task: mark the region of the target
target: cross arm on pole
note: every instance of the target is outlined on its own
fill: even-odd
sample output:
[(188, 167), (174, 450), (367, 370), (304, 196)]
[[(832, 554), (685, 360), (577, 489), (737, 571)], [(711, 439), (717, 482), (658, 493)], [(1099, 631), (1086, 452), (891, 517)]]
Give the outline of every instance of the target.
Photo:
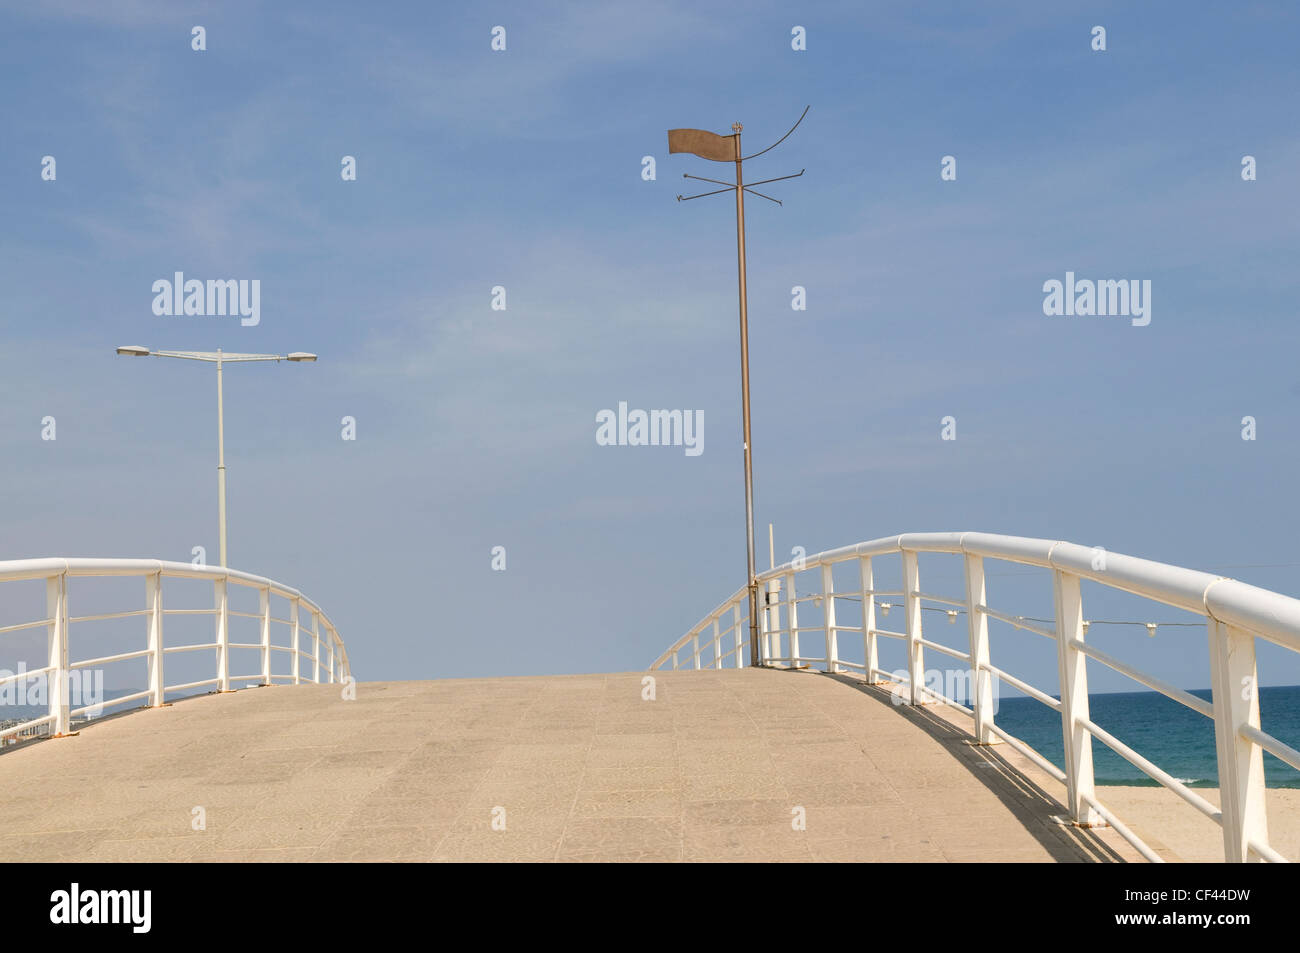
[(746, 187), (754, 185), (761, 185), (794, 178), (802, 176), (806, 170), (802, 170), (798, 173), (794, 174), (751, 183), (748, 183)]
[(683, 196), (679, 194), (676, 199), (679, 201), (685, 201), (722, 193), (735, 191), (735, 187), (733, 185), (732, 187), (699, 194), (690, 196)]
[(731, 187), (731, 189), (735, 187), (734, 183), (728, 183), (724, 181), (708, 178), (696, 176), (687, 173), (683, 173), (683, 177)]

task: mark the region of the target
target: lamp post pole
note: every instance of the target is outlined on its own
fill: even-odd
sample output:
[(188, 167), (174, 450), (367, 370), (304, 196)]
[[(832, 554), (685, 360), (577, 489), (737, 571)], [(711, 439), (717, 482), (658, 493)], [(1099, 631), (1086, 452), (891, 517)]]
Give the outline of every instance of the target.
[(216, 354), (218, 411), (218, 480), (219, 552), (220, 566), (224, 568), (228, 566), (227, 555), (227, 533), (226, 470), (224, 460), (224, 412), (223, 389), (223, 351), (218, 347)]
[(122, 346), (115, 349), (119, 355), (167, 357), (215, 363), (217, 372), (218, 478), (219, 559), (221, 568), (228, 568), (227, 535), (226, 473), (224, 457), (224, 419), (223, 368), (225, 363), (262, 362), (268, 361), (313, 362), (317, 360), (317, 355), (306, 352), (292, 352), (286, 355), (266, 354), (226, 353), (219, 349), (214, 352), (188, 351), (153, 351), (141, 346)]

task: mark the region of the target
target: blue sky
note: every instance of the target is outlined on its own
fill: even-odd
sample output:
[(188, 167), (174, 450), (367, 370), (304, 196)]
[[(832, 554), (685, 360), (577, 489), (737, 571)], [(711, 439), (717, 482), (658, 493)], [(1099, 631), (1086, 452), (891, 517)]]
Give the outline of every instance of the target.
[[(362, 679), (640, 669), (744, 580), (733, 207), (728, 195), (679, 205), (683, 172), (725, 178), (726, 166), (666, 153), (668, 127), (743, 128), (747, 153), (774, 142), (810, 103), (808, 119), (781, 148), (746, 167), (750, 180), (808, 170), (747, 206), (757, 523), (776, 525), (777, 559), (909, 530), (976, 530), (1064, 539), (1233, 576), (1300, 594), (1294, 478), (1297, 465), (1297, 103), (1298, 12), (1282, 4), (926, 4), (385, 4), (52, 2), (0, 4), (0, 244), (2, 556), (133, 555), (188, 560), (195, 544), (216, 555), (214, 380), (202, 365), (115, 357), (114, 346), (319, 352), (319, 364), (232, 367), (226, 381), (231, 565), (297, 585), (331, 612)], [(702, 410), (706, 451), (596, 446), (595, 413), (618, 405)], [(151, 283), (173, 275), (261, 280), (262, 321), (153, 315)], [(1042, 283), (1066, 275), (1152, 281), (1152, 320), (1044, 316)], [(1182, 684), (1203, 686), (1203, 634), (1115, 634), (1114, 650)], [(1300, 682), (1294, 661), (1267, 656), (1265, 682)], [(1027, 654), (1023, 675), (1051, 684), (1055, 662)], [(941, 156), (957, 157), (957, 181), (940, 181)], [(1241, 181), (1241, 157), (1257, 157), (1258, 181)], [(490, 51), (491, 27), (506, 26), (507, 51)], [(956, 417), (958, 440), (940, 441), (940, 418)], [(357, 181), (340, 179), (341, 156), (357, 157)], [(807, 287), (808, 311), (790, 309), (792, 286)], [(1051, 608), (1036, 581), (1023, 608)], [(1258, 440), (1241, 440), (1242, 416), (1257, 417)], [(1107, 51), (1089, 49), (1095, 24), (1107, 27)], [(789, 48), (793, 25), (807, 28), (807, 51)], [(56, 416), (58, 440), (40, 440), (43, 416)], [(507, 311), (489, 308), (494, 285), (507, 287)], [(206, 28), (207, 51), (190, 50), (193, 25)], [(41, 180), (42, 156), (57, 158), (57, 180)], [(341, 440), (341, 417), (356, 417), (357, 440)], [(495, 545), (507, 547), (507, 571), (489, 567)], [(641, 179), (642, 156), (656, 157), (657, 180)]]

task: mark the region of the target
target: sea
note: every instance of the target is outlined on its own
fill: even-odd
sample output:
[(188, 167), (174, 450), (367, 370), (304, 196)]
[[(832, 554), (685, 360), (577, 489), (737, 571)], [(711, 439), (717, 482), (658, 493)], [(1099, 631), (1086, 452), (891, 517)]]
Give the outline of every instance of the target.
[[(1143, 692), (1092, 694), (1089, 700), (1090, 720), (1191, 788), (1218, 786), (1213, 721), (1157, 692)], [(1002, 698), (994, 717), (996, 723), (1064, 770), (1061, 715), (1031, 697)], [(1293, 748), (1300, 748), (1300, 686), (1262, 687), (1259, 692), (1261, 726), (1264, 731)], [(1095, 738), (1093, 748), (1095, 782), (1099, 785), (1159, 786), (1156, 782)], [(1265, 752), (1264, 761), (1267, 787), (1300, 788), (1300, 772)], [(1191, 694), (1210, 701), (1210, 689), (1191, 690)]]

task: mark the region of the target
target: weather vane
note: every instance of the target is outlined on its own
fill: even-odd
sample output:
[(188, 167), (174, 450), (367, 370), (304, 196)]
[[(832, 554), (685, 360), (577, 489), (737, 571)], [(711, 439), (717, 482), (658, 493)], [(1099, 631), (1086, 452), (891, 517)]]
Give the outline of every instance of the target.
[[(741, 156), (741, 122), (733, 123), (733, 136), (723, 136), (699, 129), (676, 129), (668, 131), (669, 153), (688, 153), (713, 161), (736, 163), (736, 183), (731, 183), (687, 174), (683, 177), (720, 185), (725, 188), (690, 196), (677, 195), (678, 202), (734, 191), (736, 196), (742, 400), (748, 571), (747, 582), (749, 596), (750, 664), (755, 667), (760, 664), (758, 633), (758, 611), (753, 516), (752, 448), (751, 442), (744, 203), (744, 193), (748, 192), (781, 205), (779, 200), (763, 194), (744, 184), (742, 162), (764, 155), (786, 140), (804, 119), (810, 107), (806, 107), (794, 126), (773, 145), (749, 156)], [(752, 183), (758, 185), (800, 177), (805, 170), (798, 173)]]

